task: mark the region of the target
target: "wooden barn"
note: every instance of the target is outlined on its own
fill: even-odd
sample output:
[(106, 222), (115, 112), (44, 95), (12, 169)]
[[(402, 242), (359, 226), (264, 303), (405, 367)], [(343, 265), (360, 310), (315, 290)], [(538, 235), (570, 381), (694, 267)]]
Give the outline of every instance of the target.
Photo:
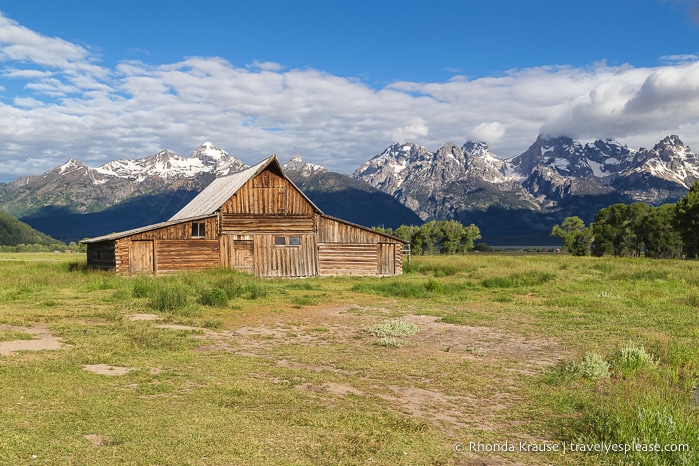
[(237, 174), (216, 179), (168, 221), (86, 240), (88, 267), (115, 271), (124, 275), (147, 274), (159, 275), (215, 267), (231, 268), (263, 277), (298, 277), (342, 275), (384, 276), (402, 274), (402, 252), (405, 241), (396, 237), (378, 233), (368, 228), (326, 215), (305, 196), (286, 176), (275, 155)]

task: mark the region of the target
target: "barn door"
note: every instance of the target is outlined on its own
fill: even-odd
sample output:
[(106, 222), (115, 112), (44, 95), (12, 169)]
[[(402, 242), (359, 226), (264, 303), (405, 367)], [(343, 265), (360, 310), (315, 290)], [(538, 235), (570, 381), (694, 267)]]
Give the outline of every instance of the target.
[(247, 273), (254, 274), (254, 242), (251, 240), (233, 240), (232, 263), (232, 267), (236, 270)]
[(391, 243), (378, 243), (378, 275), (395, 275), (395, 244)]
[(153, 241), (134, 241), (131, 243), (130, 264), (130, 274), (154, 273), (154, 246)]

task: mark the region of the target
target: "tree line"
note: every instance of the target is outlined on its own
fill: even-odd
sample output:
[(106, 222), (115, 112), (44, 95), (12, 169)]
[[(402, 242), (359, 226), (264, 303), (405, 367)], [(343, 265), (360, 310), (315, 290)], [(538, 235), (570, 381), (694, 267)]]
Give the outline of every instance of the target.
[(551, 235), (563, 239), (563, 246), (570, 254), (581, 256), (588, 255), (601, 256), (607, 254), (618, 256), (644, 256), (655, 258), (696, 258), (699, 254), (699, 180), (692, 187), (687, 195), (674, 204), (669, 204), (653, 207), (641, 202), (628, 205), (624, 204), (615, 204), (600, 210), (590, 225), (585, 227), (584, 221), (576, 216), (566, 218), (561, 224), (553, 227)]
[(474, 241), (482, 238), (478, 226), (473, 224), (465, 226), (455, 220), (443, 221), (432, 220), (420, 226), (401, 226), (395, 229), (374, 227), (374, 230), (378, 232), (393, 235), (410, 242), (411, 248), (411, 254), (421, 255), (426, 254), (450, 254), (463, 253), (474, 247)]

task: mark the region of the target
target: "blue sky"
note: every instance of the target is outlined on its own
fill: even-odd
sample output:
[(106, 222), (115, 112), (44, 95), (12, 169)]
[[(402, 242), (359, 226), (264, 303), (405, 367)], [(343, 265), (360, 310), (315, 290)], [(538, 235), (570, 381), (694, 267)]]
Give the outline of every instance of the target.
[(143, 0), (97, 1), (0, 0), (0, 181), (9, 181), (22, 175), (39, 174), (74, 157), (93, 167), (114, 159), (144, 157), (165, 148), (184, 156), (207, 140), (251, 164), (275, 152), (283, 161), (298, 152), (304, 159), (347, 174), (394, 142), (414, 142), (435, 150), (448, 141), (484, 140), (499, 157), (508, 158), (525, 151), (540, 132), (567, 135), (583, 141), (610, 136), (634, 148), (651, 146), (670, 133), (699, 148), (699, 3), (693, 0), (515, 1), (307, 1)]

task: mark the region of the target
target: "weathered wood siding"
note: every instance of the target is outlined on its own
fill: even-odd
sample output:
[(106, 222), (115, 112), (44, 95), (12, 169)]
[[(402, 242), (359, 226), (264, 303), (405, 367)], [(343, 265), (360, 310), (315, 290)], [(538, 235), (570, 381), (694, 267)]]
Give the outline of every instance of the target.
[(218, 240), (205, 240), (193, 239), (191, 240), (159, 240), (155, 241), (155, 256), (156, 260), (155, 269), (156, 274), (163, 274), (174, 273), (185, 270), (193, 271), (208, 268), (220, 266), (220, 249)]
[(318, 256), (318, 272), (320, 276), (335, 275), (393, 275), (402, 273), (402, 243), (391, 238), (352, 224), (318, 214), (317, 218)]
[(129, 261), (130, 265), (129, 272), (130, 275), (145, 274), (151, 274), (155, 273), (155, 255), (154, 240), (140, 240), (131, 242)]
[[(251, 234), (223, 234), (221, 240), (221, 254), (223, 266), (263, 277), (305, 277), (317, 275), (316, 258), (316, 247), (315, 236), (311, 233), (304, 234), (283, 232)], [(284, 238), (285, 244), (280, 245), (275, 244), (275, 237)], [(288, 244), (291, 237), (298, 238), (299, 244)]]
[(117, 264), (116, 271), (121, 274), (128, 275), (146, 274), (151, 273), (156, 275), (173, 273), (182, 271), (199, 270), (207, 268), (220, 266), (220, 249), (218, 240), (191, 239), (187, 240), (132, 240), (128, 237), (116, 241), (115, 255)]
[(218, 216), (213, 216), (207, 218), (175, 224), (135, 234), (128, 237), (131, 241), (144, 240), (176, 240), (192, 239), (192, 223), (203, 223), (205, 226), (205, 236), (202, 238), (196, 238), (196, 240), (217, 240), (219, 235)]
[(272, 233), (299, 233), (312, 232), (314, 228), (313, 216), (254, 215), (252, 214), (221, 214), (221, 230), (222, 234), (233, 233), (238, 234), (259, 233), (263, 232)]
[(273, 215), (308, 216), (313, 216), (313, 207), (301, 193), (286, 179), (270, 170), (266, 170), (242, 186), (221, 208), (222, 213)]
[(322, 215), (317, 215), (318, 243), (371, 243), (376, 244), (380, 242), (398, 242), (371, 230), (359, 226)]
[(116, 246), (115, 241), (105, 241), (97, 243), (91, 243), (87, 244), (87, 262), (91, 268), (105, 270), (115, 270), (117, 265), (115, 248)]
[(362, 276), (373, 275), (377, 275), (377, 263), (378, 259), (377, 250), (377, 245), (368, 243), (362, 244), (320, 243), (318, 245), (318, 272), (320, 276), (345, 275), (357, 275)]

